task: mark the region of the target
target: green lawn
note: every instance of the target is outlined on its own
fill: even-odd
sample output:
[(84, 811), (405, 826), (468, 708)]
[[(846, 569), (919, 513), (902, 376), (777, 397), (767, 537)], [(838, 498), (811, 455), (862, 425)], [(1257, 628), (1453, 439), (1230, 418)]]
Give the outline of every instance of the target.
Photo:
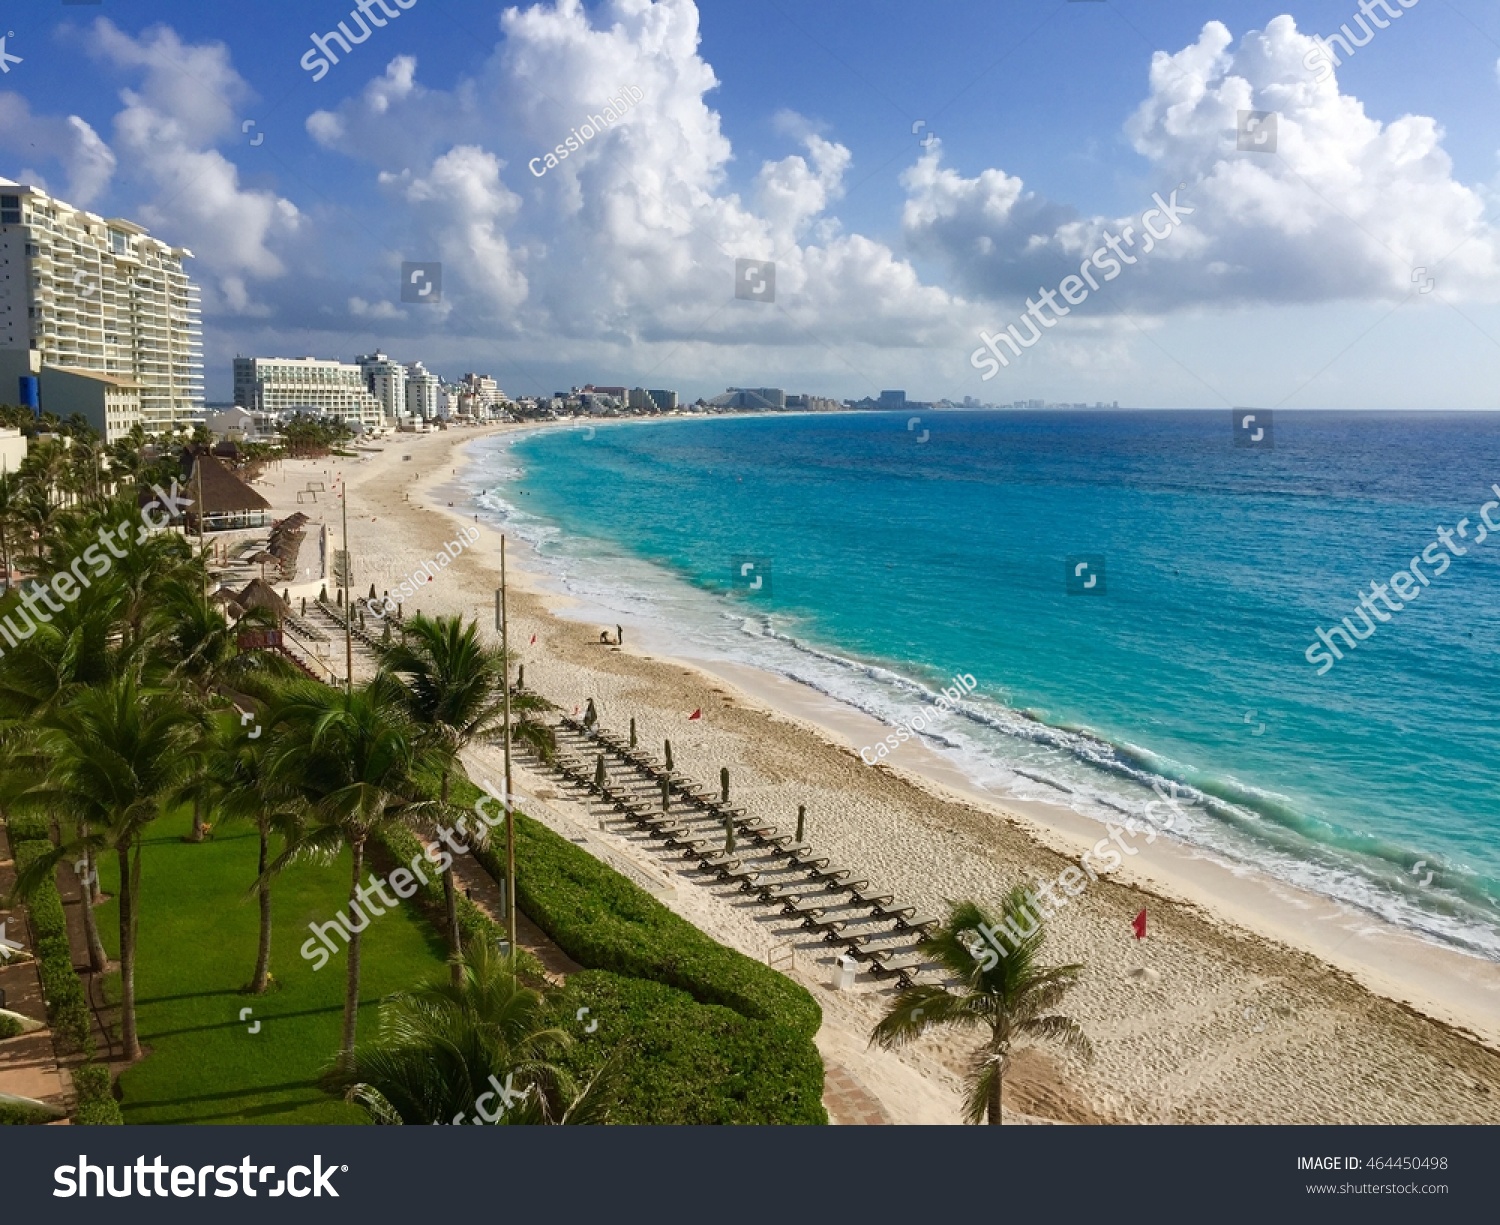
[[(316, 973), (298, 950), (310, 937), (309, 922), (326, 923), (345, 902), (351, 867), (347, 853), (331, 866), (299, 865), (285, 872), (273, 886), (273, 989), (260, 998), (239, 993), (252, 975), (257, 944), (258, 907), (247, 891), (255, 878), (257, 842), (253, 831), (229, 827), (201, 845), (183, 842), (192, 820), (187, 815), (159, 820), (151, 828), (143, 857), (137, 976), (139, 1032), (149, 1056), (121, 1076), (126, 1123), (238, 1123), (317, 1124), (366, 1122), (363, 1112), (321, 1092), (315, 1080), (339, 1046), (346, 965), (342, 952)], [(374, 920), (363, 936), (360, 1038), (374, 1035), (380, 998), (444, 974), (443, 945), (411, 902)], [(96, 911), (110, 956), (117, 956), (118, 909), (113, 900)], [(117, 877), (114, 856), (100, 866), (102, 886), (114, 898)], [(111, 998), (118, 998), (118, 976), (112, 976)], [(249, 1007), (254, 1014), (241, 1022), (240, 1010)]]

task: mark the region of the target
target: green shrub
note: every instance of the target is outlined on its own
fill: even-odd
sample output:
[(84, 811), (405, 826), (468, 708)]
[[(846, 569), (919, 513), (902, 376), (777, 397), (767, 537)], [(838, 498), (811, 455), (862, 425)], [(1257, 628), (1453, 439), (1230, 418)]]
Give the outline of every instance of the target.
[[(55, 1044), (62, 1053), (81, 1052), (91, 1056), (94, 1051), (92, 1014), (82, 981), (74, 970), (66, 918), (54, 879), (44, 880), (25, 902), (35, 939), (34, 952)], [(10, 817), (7, 821), (17, 871), (53, 850), (44, 823), (34, 818)], [(17, 831), (40, 834), (34, 838), (21, 838)]]
[[(606, 1077), (613, 1090), (609, 1122), (624, 1125), (762, 1125), (823, 1124), (828, 1121), (822, 1104), (823, 1068), (816, 1048), (806, 1040), (777, 1041), (769, 1037), (777, 1031), (725, 1007), (699, 1004), (687, 993), (653, 982), (592, 970), (570, 975), (565, 989), (555, 997), (555, 1023), (579, 1039), (559, 1060), (582, 1084), (610, 1059)], [(599, 1023), (594, 1034), (580, 1033), (579, 1009), (587, 1007), (586, 1021)]]
[(50, 842), (50, 834), (48, 824), (45, 818), (34, 815), (19, 815), (6, 818), (12, 845), (23, 841), (39, 841)]
[(52, 1121), (56, 1117), (50, 1112), (20, 1105), (0, 1103), (0, 1126), (13, 1125), (41, 1125)]
[(17, 1017), (7, 1014), (0, 1014), (0, 1042), (18, 1036), (23, 1032), (22, 1024)]
[(119, 1105), (114, 1096), (110, 1072), (106, 1066), (97, 1064), (87, 1064), (74, 1070), (74, 1083), (78, 1096), (78, 1101), (73, 1117), (73, 1123), (80, 1125), (123, 1125), (124, 1121)]

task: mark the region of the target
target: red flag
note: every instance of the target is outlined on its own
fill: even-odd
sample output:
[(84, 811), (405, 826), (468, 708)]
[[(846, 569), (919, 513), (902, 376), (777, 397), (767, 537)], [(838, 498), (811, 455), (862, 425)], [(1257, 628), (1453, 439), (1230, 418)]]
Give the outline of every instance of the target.
[(692, 714), (688, 716), (689, 720), (696, 720), (701, 719), (701, 708), (695, 710)]
[(1144, 939), (1146, 934), (1147, 918), (1147, 912), (1144, 907), (1132, 922), (1136, 940)]
[(530, 645), (534, 645), (536, 642), (536, 634), (532, 634), (530, 641)]

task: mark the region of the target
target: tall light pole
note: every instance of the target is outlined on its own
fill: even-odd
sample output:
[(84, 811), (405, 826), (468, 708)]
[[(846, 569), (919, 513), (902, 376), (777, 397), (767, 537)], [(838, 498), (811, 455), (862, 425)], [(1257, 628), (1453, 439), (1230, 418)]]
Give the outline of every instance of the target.
[(343, 548), (345, 556), (345, 564), (343, 568), (345, 637), (346, 637), (346, 692), (352, 693), (352, 599), (351, 594), (352, 572), (352, 552), (348, 535), (347, 520), (347, 480), (340, 474), (339, 481), (341, 495)]
[(499, 627), (501, 631), (504, 678), (503, 713), (504, 717), (504, 776), (507, 844), (506, 886), (506, 924), (512, 957), (517, 949), (515, 831), (512, 777), (510, 659), (508, 640), (508, 615), (506, 581), (506, 537), (501, 535), (501, 587), (497, 594)]

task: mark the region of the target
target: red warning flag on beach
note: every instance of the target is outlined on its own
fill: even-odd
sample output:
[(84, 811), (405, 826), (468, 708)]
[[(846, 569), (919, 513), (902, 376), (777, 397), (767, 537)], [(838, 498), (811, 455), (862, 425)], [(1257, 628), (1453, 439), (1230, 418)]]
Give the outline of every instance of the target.
[(701, 708), (695, 710), (692, 714), (688, 716), (688, 720), (697, 720), (701, 719)]
[(1138, 940), (1144, 939), (1146, 934), (1147, 918), (1147, 911), (1143, 908), (1132, 921), (1135, 937)]

